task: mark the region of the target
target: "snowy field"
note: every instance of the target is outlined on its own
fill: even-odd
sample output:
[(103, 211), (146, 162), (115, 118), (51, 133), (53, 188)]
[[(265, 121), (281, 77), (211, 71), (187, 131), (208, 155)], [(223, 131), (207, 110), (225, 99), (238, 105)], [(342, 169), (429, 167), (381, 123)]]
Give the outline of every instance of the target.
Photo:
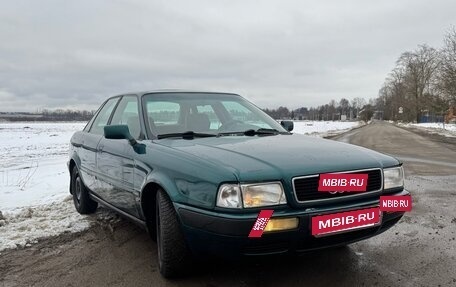
[(41, 237), (56, 235), (65, 232), (75, 232), (83, 230), (89, 227), (89, 221), (74, 211), (72, 200), (68, 192), (68, 183), (69, 177), (66, 166), (68, 151), (69, 140), (74, 131), (82, 129), (86, 123), (0, 123), (0, 250), (7, 248), (13, 248), (31, 244)]
[[(74, 132), (83, 129), (86, 123), (0, 123), (0, 251), (5, 249), (31, 245), (39, 238), (56, 235), (66, 232), (76, 232), (81, 231), (89, 227), (91, 222), (90, 216), (81, 216), (75, 211), (72, 200), (68, 190), (69, 174), (66, 166), (69, 141)], [(359, 125), (358, 123), (346, 122), (328, 122), (296, 121), (294, 132), (314, 136), (328, 136), (346, 131)]]
[(418, 128), (427, 132), (439, 134), (448, 137), (456, 137), (456, 124), (447, 124), (443, 125), (443, 123), (420, 123), (418, 124), (414, 123), (411, 123), (407, 124), (399, 124), (406, 127), (411, 127)]
[(323, 137), (339, 134), (347, 131), (361, 125), (361, 122), (350, 122), (316, 121), (294, 121), (294, 128), (293, 133), (304, 134), (312, 136)]

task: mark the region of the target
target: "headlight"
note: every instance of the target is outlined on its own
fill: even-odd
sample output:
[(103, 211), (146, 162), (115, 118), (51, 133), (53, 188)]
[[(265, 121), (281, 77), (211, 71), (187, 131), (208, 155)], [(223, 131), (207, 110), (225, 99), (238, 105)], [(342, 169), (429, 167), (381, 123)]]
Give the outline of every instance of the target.
[(232, 208), (240, 208), (242, 207), (241, 198), (241, 194), (239, 185), (229, 184), (223, 184), (219, 189), (217, 199), (217, 206), (221, 207)]
[(217, 198), (217, 206), (228, 208), (247, 208), (278, 205), (287, 203), (284, 191), (280, 182), (275, 182), (271, 183), (245, 184), (238, 185), (236, 184), (225, 184), (220, 187)]
[(384, 189), (390, 189), (394, 188), (403, 187), (404, 185), (404, 174), (402, 166), (401, 167), (389, 168), (383, 170), (384, 178)]
[(263, 184), (251, 184), (241, 185), (243, 201), (244, 207), (247, 208), (264, 206), (268, 206), (282, 204), (286, 204), (286, 199), (281, 183), (265, 183)]

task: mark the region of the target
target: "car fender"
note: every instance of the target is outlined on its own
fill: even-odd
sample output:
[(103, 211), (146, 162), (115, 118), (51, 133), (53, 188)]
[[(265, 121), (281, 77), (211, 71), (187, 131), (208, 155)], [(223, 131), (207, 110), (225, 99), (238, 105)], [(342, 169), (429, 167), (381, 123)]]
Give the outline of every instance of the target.
[(213, 209), (215, 205), (216, 192), (218, 188), (218, 183), (205, 180), (201, 178), (191, 178), (187, 176), (168, 172), (166, 173), (156, 169), (148, 174), (141, 188), (141, 192), (140, 197), (142, 201), (146, 186), (151, 183), (158, 185), (167, 193), (172, 202), (208, 209)]
[(148, 174), (146, 178), (143, 182), (140, 191), (138, 202), (138, 209), (140, 213), (142, 218), (145, 219), (146, 217), (146, 213), (144, 209), (143, 203), (148, 200), (145, 196), (146, 192), (150, 192), (147, 187), (151, 184), (155, 186), (159, 186), (163, 191), (167, 193), (170, 199), (174, 202), (178, 196), (178, 191), (172, 180), (165, 173), (155, 171)]

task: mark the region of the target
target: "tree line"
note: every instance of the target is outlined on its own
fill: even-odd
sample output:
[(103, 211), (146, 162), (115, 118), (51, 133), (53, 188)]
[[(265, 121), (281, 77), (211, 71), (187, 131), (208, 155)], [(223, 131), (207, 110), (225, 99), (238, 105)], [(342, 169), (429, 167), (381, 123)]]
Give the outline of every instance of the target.
[(87, 121), (91, 119), (95, 112), (96, 111), (77, 110), (65, 109), (60, 109), (52, 110), (45, 109), (32, 113), (19, 112), (15, 113), (0, 113), (0, 119), (11, 121)]
[(348, 120), (359, 119), (367, 121), (372, 117), (374, 110), (374, 100), (370, 100), (368, 104), (364, 98), (357, 97), (350, 101), (344, 97), (338, 101), (332, 100), (329, 103), (315, 107), (303, 107), (293, 110), (287, 108), (282, 106), (276, 109), (263, 109), (266, 113), (275, 119), (284, 119), (307, 120), (321, 120), (325, 121)]
[(375, 109), (383, 111), (383, 118), (389, 120), (401, 120), (409, 122), (412, 121), (420, 122), (426, 117), (433, 115), (442, 117), (450, 112), (449, 110), (454, 108), (456, 104), (456, 30), (453, 26), (444, 36), (442, 48), (435, 48), (431, 47), (426, 44), (419, 45), (415, 50), (403, 52), (397, 60), (394, 68), (388, 75), (375, 100)]

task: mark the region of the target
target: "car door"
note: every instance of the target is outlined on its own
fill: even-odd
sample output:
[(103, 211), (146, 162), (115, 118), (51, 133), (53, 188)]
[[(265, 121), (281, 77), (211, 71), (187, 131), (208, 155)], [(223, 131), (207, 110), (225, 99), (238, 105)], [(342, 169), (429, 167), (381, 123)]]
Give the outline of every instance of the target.
[(116, 104), (117, 104), (119, 97), (113, 98), (106, 101), (95, 117), (90, 126), (84, 133), (80, 144), (79, 155), (81, 161), (80, 170), (84, 183), (89, 189), (95, 193), (98, 192), (97, 178), (96, 155), (97, 146), (103, 135), (103, 128), (108, 122)]
[[(125, 139), (107, 139), (103, 136), (98, 145), (97, 154), (97, 168), (99, 172), (100, 194), (101, 198), (119, 209), (135, 216), (139, 216), (135, 199), (139, 198), (139, 192), (134, 186), (134, 168), (135, 164), (134, 159), (135, 152), (133, 146)], [(135, 96), (124, 96), (120, 101), (112, 117), (110, 124), (115, 125), (123, 124), (128, 125), (131, 135), (137, 140), (141, 139), (144, 135), (141, 129), (138, 105), (138, 98)]]

